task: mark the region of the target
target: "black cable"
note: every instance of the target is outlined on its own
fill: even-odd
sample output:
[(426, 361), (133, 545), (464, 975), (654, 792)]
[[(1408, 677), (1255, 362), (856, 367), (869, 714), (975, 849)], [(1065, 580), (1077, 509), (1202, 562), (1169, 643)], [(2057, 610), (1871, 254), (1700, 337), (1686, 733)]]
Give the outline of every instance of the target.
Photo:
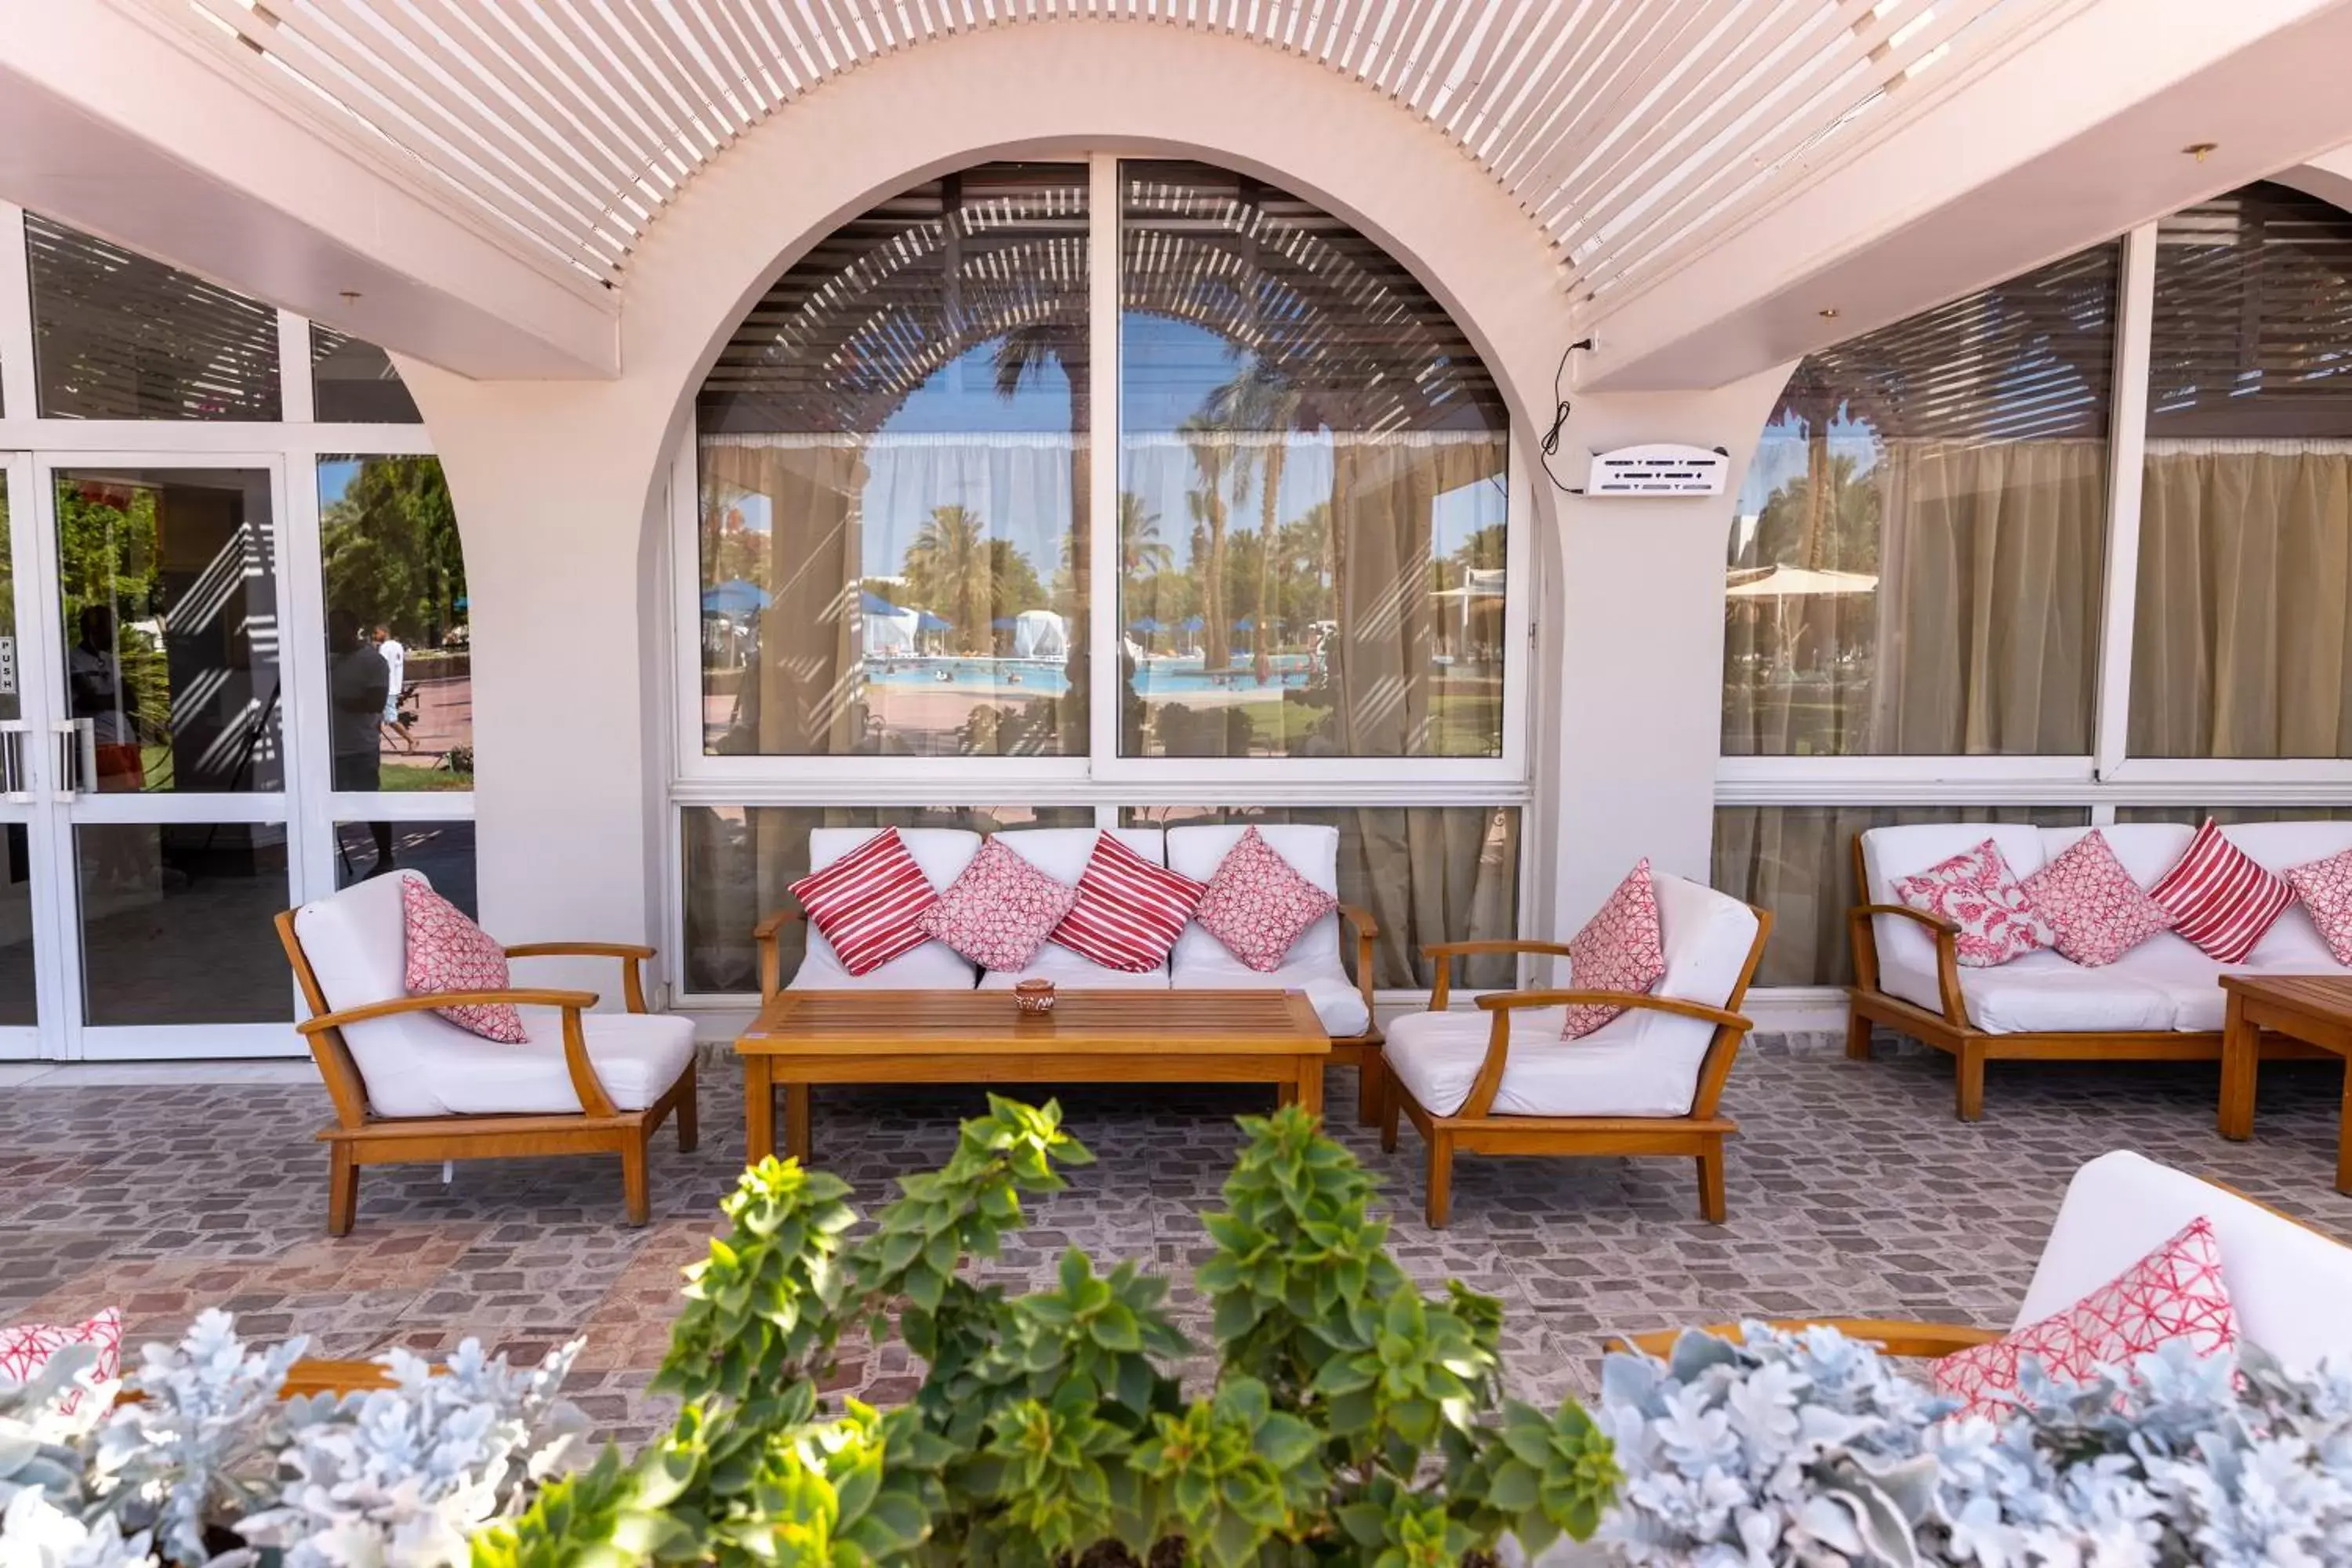
[(1580, 493), (1579, 488), (1562, 481), (1552, 469), (1551, 459), (1557, 455), (1561, 433), (1570, 412), (1570, 405), (1563, 391), (1564, 376), (1570, 355), (1579, 350), (1590, 351), (1593, 346), (1592, 339), (1587, 338), (1572, 343), (1564, 349), (1554, 375), (1555, 410), (1552, 421), (1538, 443), (1542, 464), (1547, 476), (1558, 489), (1570, 493)]

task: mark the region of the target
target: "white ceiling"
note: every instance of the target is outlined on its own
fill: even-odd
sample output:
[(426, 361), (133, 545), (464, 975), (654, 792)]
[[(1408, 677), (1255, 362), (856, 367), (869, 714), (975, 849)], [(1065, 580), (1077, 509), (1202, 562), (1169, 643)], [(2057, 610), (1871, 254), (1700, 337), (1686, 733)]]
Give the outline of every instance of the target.
[(351, 146), (421, 181), (455, 212), (505, 236), (512, 249), (545, 268), (621, 287), (632, 248), (666, 204), (737, 137), (826, 79), (878, 56), (958, 31), (1083, 17), (1226, 32), (1318, 61), (1391, 98), (1454, 139), (1511, 193), (1558, 249), (1575, 294), (1602, 309), (1731, 233), (1810, 174), (1899, 123), (1905, 103), (1956, 85), (2079, 0), (113, 0), (171, 27)]

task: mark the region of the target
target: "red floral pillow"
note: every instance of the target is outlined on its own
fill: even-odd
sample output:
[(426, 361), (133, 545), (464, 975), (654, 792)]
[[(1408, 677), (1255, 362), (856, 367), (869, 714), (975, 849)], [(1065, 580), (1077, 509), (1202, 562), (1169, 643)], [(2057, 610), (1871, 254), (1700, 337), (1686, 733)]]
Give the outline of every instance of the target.
[(2177, 932), (2221, 963), (2243, 963), (2270, 927), (2294, 900), (2294, 889), (2231, 844), (2210, 817), (2200, 827), (2186, 854), (2150, 889), (2150, 897), (2175, 917)]
[[(413, 996), (508, 989), (510, 973), (503, 948), (469, 918), (430, 888), (420, 877), (403, 873), (402, 889), (405, 941), (405, 989)], [(529, 1040), (518, 1010), (509, 1004), (455, 1005), (435, 1010), (439, 1016), (475, 1035), (501, 1043), (522, 1044)]]
[(880, 831), (834, 862), (790, 884), (788, 889), (817, 930), (826, 938), (848, 974), (860, 977), (930, 940), (919, 922), (936, 903), (939, 897), (894, 826)]
[(2284, 875), (2308, 911), (2313, 921), (2338, 963), (2352, 966), (2352, 849), (2324, 859), (2290, 868)]
[(1252, 827), (1248, 827), (1213, 872), (1194, 910), (1193, 919), (1246, 966), (1261, 973), (1277, 971), (1302, 933), (1337, 906), (1337, 900), (1299, 873)]
[[(1576, 989), (1648, 994), (1666, 972), (1661, 924), (1649, 859), (1643, 857), (1569, 943), (1570, 963), (1570, 984)], [(1568, 1007), (1561, 1038), (1574, 1039), (1595, 1031), (1623, 1013), (1623, 1007), (1580, 1003)]]
[[(58, 1351), (76, 1344), (89, 1344), (97, 1350), (97, 1359), (91, 1372), (98, 1382), (109, 1382), (118, 1377), (122, 1331), (120, 1311), (110, 1307), (88, 1321), (74, 1324), (29, 1324), (0, 1327), (0, 1384), (24, 1385), (38, 1374)], [(69, 1415), (79, 1406), (82, 1394), (76, 1391), (57, 1402), (57, 1408)]]
[(1163, 964), (1206, 889), (1205, 885), (1143, 858), (1111, 833), (1099, 833), (1067, 914), (1051, 933), (1050, 940), (1105, 967), (1130, 973), (1145, 973)]
[(2210, 1219), (2200, 1216), (2114, 1280), (2066, 1309), (1996, 1341), (1942, 1358), (1935, 1363), (1931, 1377), (1938, 1392), (1963, 1401), (1962, 1414), (1997, 1416), (2016, 1405), (2020, 1361), (2031, 1354), (2055, 1381), (2081, 1383), (2103, 1366), (2124, 1364), (2170, 1342), (2188, 1341), (2199, 1355), (2209, 1356), (2230, 1350), (2239, 1339), (2236, 1318), (2221, 1272), (2218, 1246)]
[(1993, 839), (1988, 838), (1973, 848), (1893, 884), (1896, 898), (1906, 906), (1946, 917), (1958, 924), (1957, 963), (1967, 967), (1997, 967), (2035, 950), (2054, 946), (2055, 933), (2035, 910)]
[(2072, 962), (2092, 967), (2111, 964), (2147, 939), (2172, 927), (2174, 917), (2135, 882), (2095, 827), (2021, 884), (2026, 899), (2054, 931), (2056, 951)]
[(921, 931), (989, 970), (1015, 971), (1026, 966), (1070, 910), (1078, 889), (1048, 877), (996, 837), (991, 836), (961, 874), (918, 920)]

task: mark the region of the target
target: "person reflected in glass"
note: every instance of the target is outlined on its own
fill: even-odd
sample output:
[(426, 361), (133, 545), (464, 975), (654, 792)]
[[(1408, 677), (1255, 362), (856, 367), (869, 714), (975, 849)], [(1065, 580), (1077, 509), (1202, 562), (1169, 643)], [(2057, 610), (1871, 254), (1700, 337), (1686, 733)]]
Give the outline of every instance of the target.
[(394, 742), (412, 753), (416, 750), (416, 743), (409, 723), (403, 716), (402, 700), (404, 695), (404, 666), (407, 650), (384, 624), (378, 624), (373, 630), (373, 638), (376, 650), (387, 668), (388, 693), (383, 710), (382, 725), (392, 732)]
[[(328, 614), (331, 705), (330, 731), (333, 788), (339, 792), (375, 792), (381, 788), (382, 725), (390, 687), (389, 666), (373, 643), (366, 637), (356, 616), (345, 609), (333, 609)], [(366, 875), (372, 878), (394, 868), (391, 823), (380, 821), (368, 824), (376, 849), (376, 863)]]
[(97, 603), (84, 607), (78, 617), (79, 639), (68, 655), (70, 714), (74, 719), (89, 722), (95, 751), (96, 788), (102, 792), (139, 791), (144, 784), (144, 763), (135, 726), (137, 694), (121, 669), (117, 617), (111, 605)]

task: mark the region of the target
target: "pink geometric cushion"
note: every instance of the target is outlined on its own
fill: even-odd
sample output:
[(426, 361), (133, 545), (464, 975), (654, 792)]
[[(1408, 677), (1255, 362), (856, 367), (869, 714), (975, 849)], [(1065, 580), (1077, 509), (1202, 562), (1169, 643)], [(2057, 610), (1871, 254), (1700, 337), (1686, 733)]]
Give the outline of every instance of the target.
[(2172, 1341), (2186, 1340), (2201, 1357), (2231, 1349), (2239, 1338), (2236, 1320), (2224, 1280), (2211, 1221), (2200, 1215), (2114, 1280), (2067, 1309), (1988, 1343), (1936, 1361), (1931, 1374), (1937, 1391), (1965, 1402), (1961, 1415), (1996, 1415), (2017, 1404), (2019, 1363), (2023, 1356), (2033, 1355), (2053, 1380), (2080, 1384), (2101, 1367), (2126, 1363)]
[(1015, 971), (1026, 966), (1070, 910), (1078, 889), (1048, 877), (996, 837), (991, 836), (961, 875), (918, 920), (921, 931), (989, 970)]
[(1992, 838), (1988, 838), (1973, 848), (1893, 884), (1895, 896), (1906, 906), (1945, 917), (1958, 924), (1957, 963), (1967, 967), (1994, 967), (2055, 942), (2055, 933), (2037, 912)]
[(2175, 918), (2133, 881), (2099, 830), (2095, 828), (2021, 884), (2029, 902), (2054, 931), (2056, 951), (2072, 962), (2089, 967), (2109, 965), (2154, 935), (2172, 927)]
[[(38, 1374), (56, 1352), (71, 1345), (89, 1344), (99, 1352), (89, 1374), (100, 1382), (112, 1381), (118, 1375), (122, 1329), (120, 1311), (110, 1307), (87, 1321), (68, 1325), (33, 1324), (0, 1327), (0, 1384), (24, 1385)], [(82, 1394), (76, 1391), (57, 1403), (57, 1408), (68, 1415), (79, 1406)]]
[(2294, 900), (2294, 889), (2231, 844), (2210, 817), (2200, 826), (2185, 855), (2150, 889), (2150, 897), (2175, 917), (2177, 932), (2220, 963), (2231, 963), (2244, 962), (2267, 930)]
[(2352, 849), (2335, 856), (2288, 869), (2284, 876), (2305, 907), (2314, 923), (2339, 963), (2352, 966)]
[[(1643, 858), (1570, 942), (1570, 984), (1575, 989), (1648, 994), (1664, 976), (1666, 967), (1659, 912), (1648, 858)], [(1579, 1003), (1568, 1007), (1560, 1037), (1571, 1040), (1591, 1033), (1622, 1014), (1623, 1007)]]
[(1337, 906), (1337, 899), (1300, 874), (1251, 826), (1219, 863), (1193, 911), (1193, 920), (1251, 969), (1264, 973), (1277, 970), (1301, 934)]
[[(430, 889), (422, 879), (403, 873), (402, 888), (405, 936), (405, 989), (413, 996), (508, 989), (509, 970), (503, 948), (460, 910)], [(509, 1044), (526, 1043), (528, 1038), (517, 1008), (506, 1004), (457, 1005), (435, 1010), (440, 1016), (481, 1037)]]
[(1206, 889), (1206, 885), (1144, 858), (1111, 833), (1099, 834), (1080, 879), (1069, 912), (1050, 934), (1050, 940), (1110, 969), (1143, 973), (1164, 963)]
[(894, 827), (883, 829), (833, 863), (790, 884), (788, 889), (816, 929), (828, 940), (847, 973), (862, 976), (930, 940), (919, 924), (921, 919), (938, 901), (938, 896)]

